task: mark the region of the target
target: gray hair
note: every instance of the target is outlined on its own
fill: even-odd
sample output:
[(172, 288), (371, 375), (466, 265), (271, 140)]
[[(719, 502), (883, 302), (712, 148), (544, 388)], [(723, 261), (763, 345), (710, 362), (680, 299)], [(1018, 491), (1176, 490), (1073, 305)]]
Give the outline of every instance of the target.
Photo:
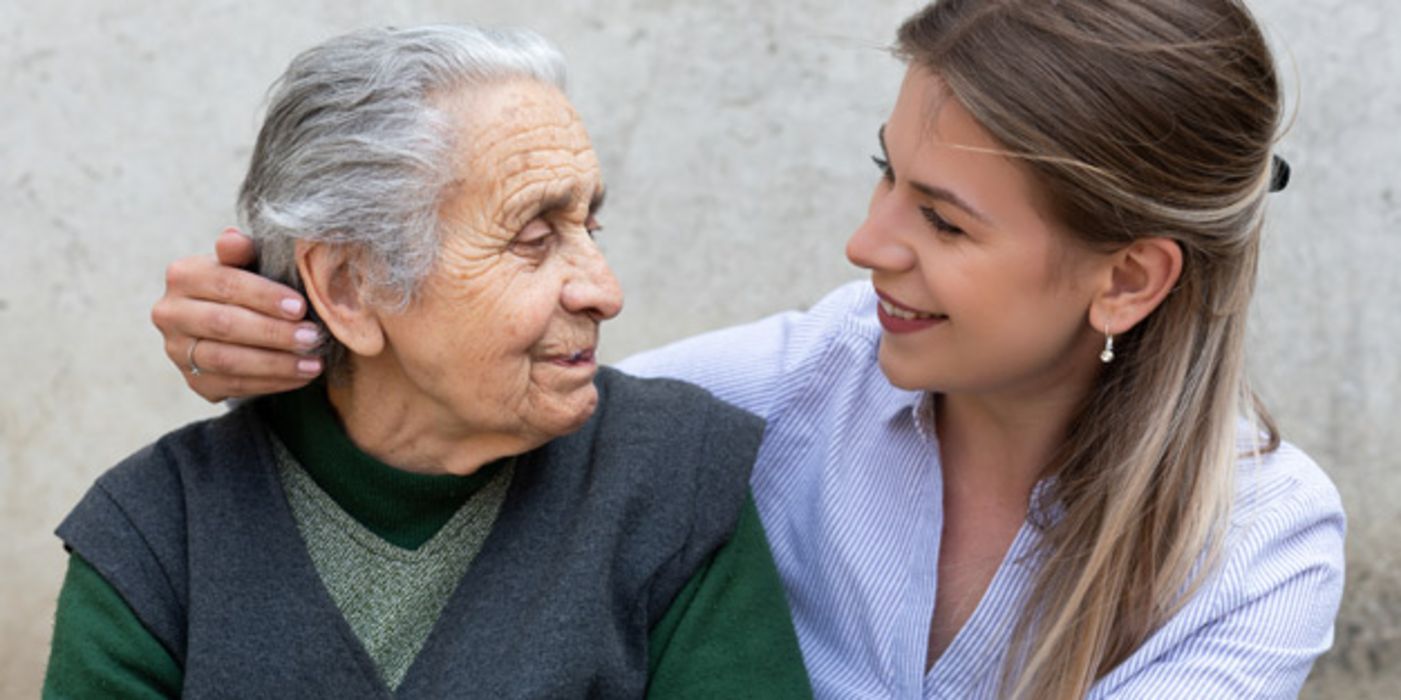
[(532, 79), (564, 89), (565, 69), (562, 55), (542, 37), (525, 29), (489, 30), (465, 26), (430, 26), (406, 29), (369, 29), (333, 38), (298, 55), (271, 88), (268, 108), (238, 201), (240, 223), (258, 244), (260, 274), (301, 289), (294, 252), (297, 239), (354, 247), (356, 280), (379, 302), (401, 310), (410, 303), (435, 262), (439, 246), (438, 209), (444, 189), (453, 180), (452, 129), (432, 100), (446, 93), (518, 78)]

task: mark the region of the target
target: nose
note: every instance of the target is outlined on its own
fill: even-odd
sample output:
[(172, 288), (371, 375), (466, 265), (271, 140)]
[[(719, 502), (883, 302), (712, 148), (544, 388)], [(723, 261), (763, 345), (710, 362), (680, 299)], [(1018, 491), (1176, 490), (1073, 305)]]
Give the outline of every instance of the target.
[(849, 239), (846, 246), (847, 259), (857, 266), (874, 271), (897, 272), (908, 270), (915, 265), (915, 254), (898, 233), (908, 227), (901, 219), (901, 208), (896, 194), (882, 191), (883, 185), (878, 185), (868, 209), (868, 216)]
[(598, 246), (591, 239), (580, 248), (574, 263), (574, 271), (566, 281), (561, 292), (561, 300), (565, 309), (572, 313), (587, 314), (596, 321), (603, 321), (614, 317), (622, 310), (623, 298), (621, 287)]

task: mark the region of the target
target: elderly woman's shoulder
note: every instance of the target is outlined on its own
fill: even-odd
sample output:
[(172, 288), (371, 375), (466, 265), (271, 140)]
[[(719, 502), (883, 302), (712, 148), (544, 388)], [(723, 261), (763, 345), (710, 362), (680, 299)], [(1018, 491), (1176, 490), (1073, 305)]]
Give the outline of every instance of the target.
[(675, 379), (637, 377), (608, 367), (600, 368), (596, 381), (599, 392), (598, 418), (605, 422), (624, 421), (640, 428), (650, 427), (663, 431), (702, 429), (762, 433), (765, 421), (753, 414), (720, 399), (702, 387)]
[[(194, 423), (171, 432), (127, 457), (102, 475), (57, 528), (57, 533), (71, 551), (79, 554), (125, 595), (171, 588), (177, 599), (184, 600), (189, 518), (193, 512), (206, 512), (249, 497), (248, 480), (239, 476), (257, 472), (253, 463), (271, 449), (257, 429), (253, 410), (246, 405), (219, 417)], [(167, 613), (145, 621), (162, 640), (176, 639), (181, 628), (177, 615), (164, 607), (159, 608)]]
[(201, 480), (211, 475), (218, 481), (220, 472), (238, 464), (246, 469), (250, 463), (268, 454), (265, 434), (256, 428), (258, 419), (251, 405), (245, 404), (221, 416), (194, 422), (172, 431), (134, 452), (101, 475), (92, 489), (121, 503), (146, 504), (144, 509), (158, 509), (160, 500), (180, 499), (190, 480)]
[(703, 388), (679, 380), (636, 377), (603, 367), (595, 380), (599, 390), (599, 406), (587, 425), (552, 449), (558, 455), (587, 453), (591, 469), (621, 480), (634, 495), (656, 507), (666, 507), (681, 493), (689, 494), (680, 501), (715, 503), (720, 516), (732, 510), (736, 517), (763, 437), (764, 420), (717, 398)]

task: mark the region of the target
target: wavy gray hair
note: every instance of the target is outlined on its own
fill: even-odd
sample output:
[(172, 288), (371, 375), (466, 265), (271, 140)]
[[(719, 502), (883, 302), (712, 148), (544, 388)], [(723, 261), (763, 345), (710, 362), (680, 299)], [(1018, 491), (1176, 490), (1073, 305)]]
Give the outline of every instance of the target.
[(259, 245), (259, 272), (302, 290), (294, 254), (296, 240), (318, 241), (354, 247), (357, 279), (380, 302), (401, 310), (409, 304), (432, 267), (438, 253), (438, 209), (444, 188), (453, 179), (452, 130), (432, 101), (442, 94), (518, 78), (533, 79), (565, 89), (565, 66), (561, 54), (543, 37), (525, 29), (489, 30), (465, 26), (428, 26), (408, 29), (369, 29), (333, 38), (298, 55), (271, 88), (267, 111), (238, 200), (240, 223)]

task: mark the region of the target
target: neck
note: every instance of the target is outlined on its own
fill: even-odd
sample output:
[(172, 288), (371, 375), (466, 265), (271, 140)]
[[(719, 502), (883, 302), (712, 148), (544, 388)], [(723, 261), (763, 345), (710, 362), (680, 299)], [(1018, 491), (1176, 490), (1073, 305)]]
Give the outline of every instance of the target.
[(327, 382), (327, 396), (352, 442), (361, 450), (386, 464), (405, 471), (427, 474), (471, 475), (496, 460), (529, 451), (545, 441), (532, 441), (520, 435), (471, 429), (445, 405), (417, 387), (395, 367), (379, 358), (356, 358), (348, 377)]
[(949, 394), (939, 395), (936, 415), (936, 429), (939, 436), (946, 480), (954, 487), (978, 492), (984, 496), (1024, 503), (1036, 483), (1046, 476), (1051, 459), (1064, 443), (1070, 424), (1090, 389), (1092, 377), (1082, 381), (1063, 381), (1037, 391)]

